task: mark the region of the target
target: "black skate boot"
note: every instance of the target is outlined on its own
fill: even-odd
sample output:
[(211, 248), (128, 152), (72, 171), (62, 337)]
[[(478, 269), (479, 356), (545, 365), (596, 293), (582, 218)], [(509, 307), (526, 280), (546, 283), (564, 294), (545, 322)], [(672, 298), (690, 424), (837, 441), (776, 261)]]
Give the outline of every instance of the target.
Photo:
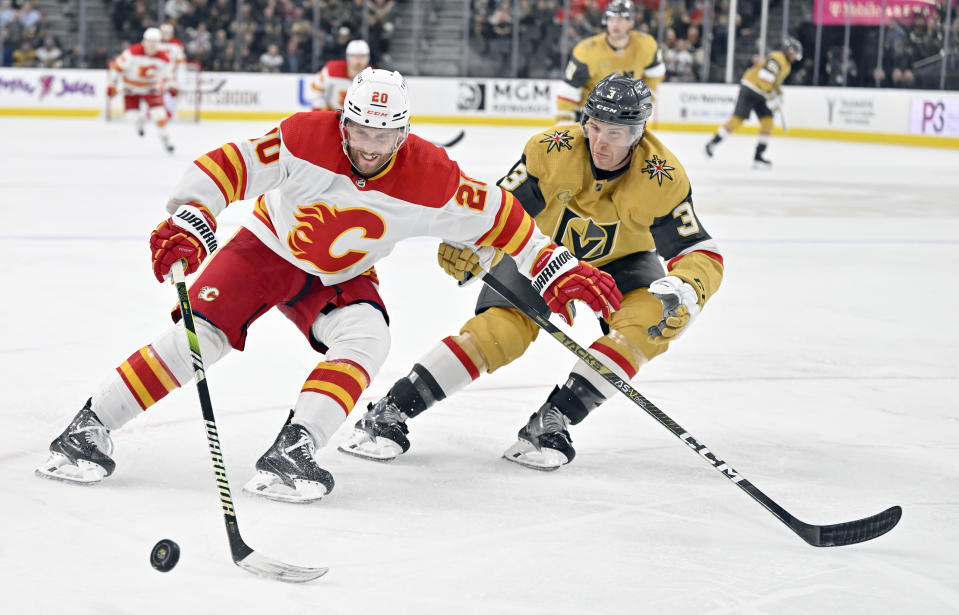
[(755, 151), (753, 166), (758, 169), (761, 168), (770, 169), (772, 165), (772, 162), (764, 157), (763, 155), (767, 147), (767, 144), (758, 144)]
[(292, 413), (272, 446), (256, 463), (257, 475), (244, 486), (245, 491), (280, 501), (299, 503), (305, 503), (317, 500), (331, 492), (334, 485), (334, 480), (331, 474), (317, 465), (314, 455), (315, 451), (315, 442), (305, 426), (291, 423)]
[(714, 135), (710, 141), (705, 144), (704, 151), (707, 158), (713, 158), (715, 151), (715, 149), (718, 145), (722, 139), (719, 135)]
[(114, 450), (109, 432), (91, 408), (92, 400), (88, 399), (84, 406), (60, 436), (49, 445), (50, 455), (48, 461), (34, 471), (38, 476), (80, 484), (93, 484), (112, 474), (116, 464), (110, 456)]
[(569, 420), (558, 407), (547, 401), (538, 411), (532, 414), (527, 424), (519, 430), (517, 442), (504, 452), (504, 458), (530, 468), (547, 471), (556, 469), (574, 459), (575, 451), (571, 444), (571, 438), (567, 428)]
[(410, 443), (407, 437), (409, 432), (406, 422), (409, 417), (398, 408), (391, 394), (386, 395), (374, 404), (369, 404), (367, 413), (356, 423), (354, 434), (338, 447), (341, 452), (367, 459), (385, 462), (391, 461), (409, 450)]

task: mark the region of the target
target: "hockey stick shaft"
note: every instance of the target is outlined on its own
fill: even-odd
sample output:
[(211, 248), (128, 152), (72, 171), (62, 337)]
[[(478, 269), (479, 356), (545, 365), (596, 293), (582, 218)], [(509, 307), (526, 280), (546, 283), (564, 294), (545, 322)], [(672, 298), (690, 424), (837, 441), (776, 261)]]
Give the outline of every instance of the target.
[(314, 580), (327, 572), (328, 568), (309, 568), (284, 563), (259, 554), (246, 544), (241, 537), (234, 509), (232, 496), (223, 459), (214, 415), (201, 354), (193, 313), (185, 280), (185, 262), (180, 260), (175, 262), (171, 270), (172, 278), (177, 290), (181, 313), (191, 354), (197, 389), (206, 430), (207, 439), (217, 485), (232, 557), (236, 565), (254, 574), (281, 581), (299, 583)]
[(492, 274), (487, 272), (481, 276), (486, 284), (557, 340), (619, 391), (707, 461), (725, 477), (744, 491), (809, 544), (816, 546), (837, 546), (869, 540), (887, 532), (898, 523), (902, 508), (894, 506), (879, 514), (855, 521), (826, 526), (812, 525), (800, 521), (760, 490), (693, 436), (587, 350), (549, 321), (548, 318), (529, 305)]
[(231, 491), (225, 469), (214, 415), (204, 368), (191, 305), (186, 285), (183, 261), (177, 261), (172, 267), (172, 276), (177, 290), (181, 313), (191, 353), (196, 385), (206, 429), (208, 445), (220, 495), (220, 500), (231, 550), (234, 560), (241, 559), (249, 555), (252, 550), (243, 541), (240, 535), (234, 509)]

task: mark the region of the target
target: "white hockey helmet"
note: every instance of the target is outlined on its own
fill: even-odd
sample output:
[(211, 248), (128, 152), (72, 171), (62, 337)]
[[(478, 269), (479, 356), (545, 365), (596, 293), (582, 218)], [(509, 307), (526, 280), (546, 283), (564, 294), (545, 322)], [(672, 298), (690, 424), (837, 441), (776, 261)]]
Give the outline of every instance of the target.
[(410, 106), (406, 80), (399, 72), (366, 67), (356, 76), (348, 89), (344, 100), (343, 121), (348, 120), (357, 124), (374, 128), (394, 128), (403, 129), (405, 134), (409, 129)]
[(364, 40), (356, 39), (358, 40), (353, 40), (348, 43), (345, 49), (345, 56), (363, 56), (370, 57), (370, 49), (368, 44)]
[(143, 42), (160, 42), (162, 38), (161, 33), (159, 29), (155, 27), (149, 27), (144, 31), (143, 38)]

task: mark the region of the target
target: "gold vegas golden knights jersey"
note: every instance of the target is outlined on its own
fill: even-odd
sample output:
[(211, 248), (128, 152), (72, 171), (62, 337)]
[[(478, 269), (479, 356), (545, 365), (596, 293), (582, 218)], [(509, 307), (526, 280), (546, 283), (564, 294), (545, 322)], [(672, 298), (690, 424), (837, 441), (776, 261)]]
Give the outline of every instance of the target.
[(768, 98), (772, 91), (778, 89), (791, 72), (791, 64), (783, 52), (777, 50), (768, 54), (764, 62), (753, 66), (746, 71), (741, 80), (740, 84)]
[(619, 51), (608, 44), (606, 33), (593, 36), (580, 41), (574, 48), (567, 66), (563, 82), (558, 89), (557, 110), (568, 115), (582, 107), (585, 97), (603, 78), (612, 73), (619, 73), (632, 78), (642, 78), (653, 91), (665, 76), (665, 66), (656, 39), (649, 35), (635, 31), (630, 32), (627, 46)]
[(682, 165), (654, 134), (647, 131), (632, 154), (630, 163), (623, 169), (612, 172), (594, 171), (588, 151), (588, 143), (579, 124), (557, 125), (531, 138), (526, 144), (523, 156), (498, 184), (515, 195), (534, 219), (539, 230), (567, 248), (578, 258), (599, 267), (637, 253), (655, 250), (666, 261), (669, 272), (688, 282), (699, 291), (701, 306), (719, 288), (723, 273), (722, 256), (716, 244), (700, 223), (694, 211), (689, 181)]

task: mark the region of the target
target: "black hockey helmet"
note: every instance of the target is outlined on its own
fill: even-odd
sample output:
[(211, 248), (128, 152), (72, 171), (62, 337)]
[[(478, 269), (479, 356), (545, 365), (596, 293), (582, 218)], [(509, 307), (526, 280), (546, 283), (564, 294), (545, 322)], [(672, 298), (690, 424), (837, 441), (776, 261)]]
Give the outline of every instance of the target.
[(636, 16), (636, 10), (632, 0), (610, 0), (603, 14), (602, 21), (602, 25), (606, 25), (607, 18), (615, 16), (635, 20)]
[(583, 110), (583, 118), (591, 118), (607, 123), (637, 126), (644, 124), (652, 115), (652, 94), (646, 83), (641, 79), (635, 79), (616, 73), (612, 73), (601, 80), (588, 95)]
[(797, 39), (790, 36), (785, 36), (782, 45), (782, 49), (793, 54), (795, 58), (795, 61), (800, 61), (803, 57), (803, 48), (801, 42)]

